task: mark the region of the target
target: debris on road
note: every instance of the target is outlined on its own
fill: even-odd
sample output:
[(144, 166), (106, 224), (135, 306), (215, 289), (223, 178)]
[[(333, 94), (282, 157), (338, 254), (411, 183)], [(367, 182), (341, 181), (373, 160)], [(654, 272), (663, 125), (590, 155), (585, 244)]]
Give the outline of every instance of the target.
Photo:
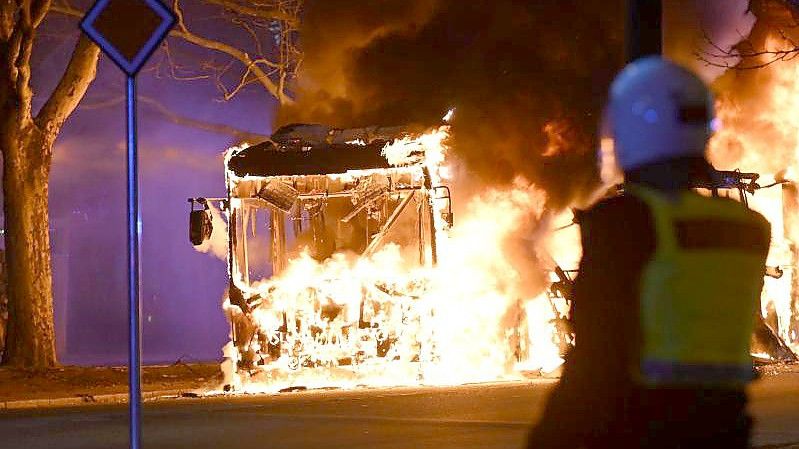
[[(41, 371), (36, 371), (8, 368), (0, 368), (0, 403), (10, 403), (16, 401), (28, 401), (79, 398), (85, 403), (96, 403), (98, 397), (103, 395), (126, 394), (128, 386), (127, 367), (78, 367), (70, 366)], [(162, 391), (186, 391), (218, 388), (222, 379), (218, 363), (210, 364), (179, 364), (145, 367), (143, 371), (143, 388), (145, 392)]]

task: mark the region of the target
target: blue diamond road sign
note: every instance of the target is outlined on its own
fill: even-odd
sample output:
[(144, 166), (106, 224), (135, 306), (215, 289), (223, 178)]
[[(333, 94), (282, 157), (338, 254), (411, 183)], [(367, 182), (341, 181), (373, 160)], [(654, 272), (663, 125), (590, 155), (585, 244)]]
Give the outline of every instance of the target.
[(130, 449), (141, 449), (141, 315), (140, 274), (140, 222), (136, 113), (136, 75), (176, 22), (175, 14), (158, 0), (98, 0), (90, 9), (80, 24), (81, 29), (127, 74), (126, 104), (127, 126), (128, 275), (129, 311), (129, 371)]
[(90, 9), (80, 24), (81, 29), (129, 76), (135, 76), (166, 36), (177, 20), (174, 13), (158, 0), (98, 0)]

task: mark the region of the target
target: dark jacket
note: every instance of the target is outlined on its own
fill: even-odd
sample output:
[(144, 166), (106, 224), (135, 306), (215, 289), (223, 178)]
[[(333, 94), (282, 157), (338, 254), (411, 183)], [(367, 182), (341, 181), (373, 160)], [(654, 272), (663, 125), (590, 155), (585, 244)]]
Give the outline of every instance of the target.
[[(651, 214), (646, 204), (636, 197), (624, 195), (604, 200), (580, 215), (583, 254), (573, 291), (576, 346), (567, 357), (561, 382), (553, 391), (541, 420), (531, 432), (528, 441), (528, 448), (572, 448), (680, 447), (677, 442), (700, 441), (713, 442), (703, 447), (745, 447), (748, 436), (748, 419), (745, 413), (745, 394), (741, 391), (696, 389), (644, 390), (634, 385), (630, 367), (638, 365), (640, 335), (639, 314), (639, 287), (642, 271), (655, 251), (655, 235)], [(725, 443), (719, 439), (719, 431), (714, 432), (708, 429), (731, 429)]]

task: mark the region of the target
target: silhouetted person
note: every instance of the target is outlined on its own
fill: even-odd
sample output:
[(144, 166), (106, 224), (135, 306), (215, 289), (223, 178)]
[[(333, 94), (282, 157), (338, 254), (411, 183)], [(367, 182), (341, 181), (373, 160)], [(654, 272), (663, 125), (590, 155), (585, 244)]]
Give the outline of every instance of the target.
[(751, 421), (746, 412), (745, 385), (755, 377), (748, 349), (762, 286), (770, 237), (766, 219), (733, 200), (698, 195), (690, 187), (700, 181), (706, 181), (712, 171), (704, 156), (712, 125), (712, 96), (702, 81), (681, 67), (655, 56), (631, 63), (614, 81), (607, 112), (613, 135), (616, 161), (625, 175), (625, 194), (601, 201), (580, 216), (583, 254), (573, 292), (576, 345), (567, 358), (560, 384), (553, 391), (542, 418), (529, 435), (528, 448), (747, 448)]

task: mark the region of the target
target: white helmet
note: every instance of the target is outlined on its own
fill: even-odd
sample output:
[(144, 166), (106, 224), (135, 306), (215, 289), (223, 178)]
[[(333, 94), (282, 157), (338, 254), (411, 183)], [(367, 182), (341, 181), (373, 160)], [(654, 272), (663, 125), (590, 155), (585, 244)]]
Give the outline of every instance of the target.
[(611, 87), (608, 111), (616, 162), (624, 173), (649, 164), (687, 156), (704, 156), (707, 143), (712, 133), (714, 110), (712, 94), (702, 80), (689, 71), (660, 57), (652, 56), (635, 61), (627, 66), (616, 78)]

